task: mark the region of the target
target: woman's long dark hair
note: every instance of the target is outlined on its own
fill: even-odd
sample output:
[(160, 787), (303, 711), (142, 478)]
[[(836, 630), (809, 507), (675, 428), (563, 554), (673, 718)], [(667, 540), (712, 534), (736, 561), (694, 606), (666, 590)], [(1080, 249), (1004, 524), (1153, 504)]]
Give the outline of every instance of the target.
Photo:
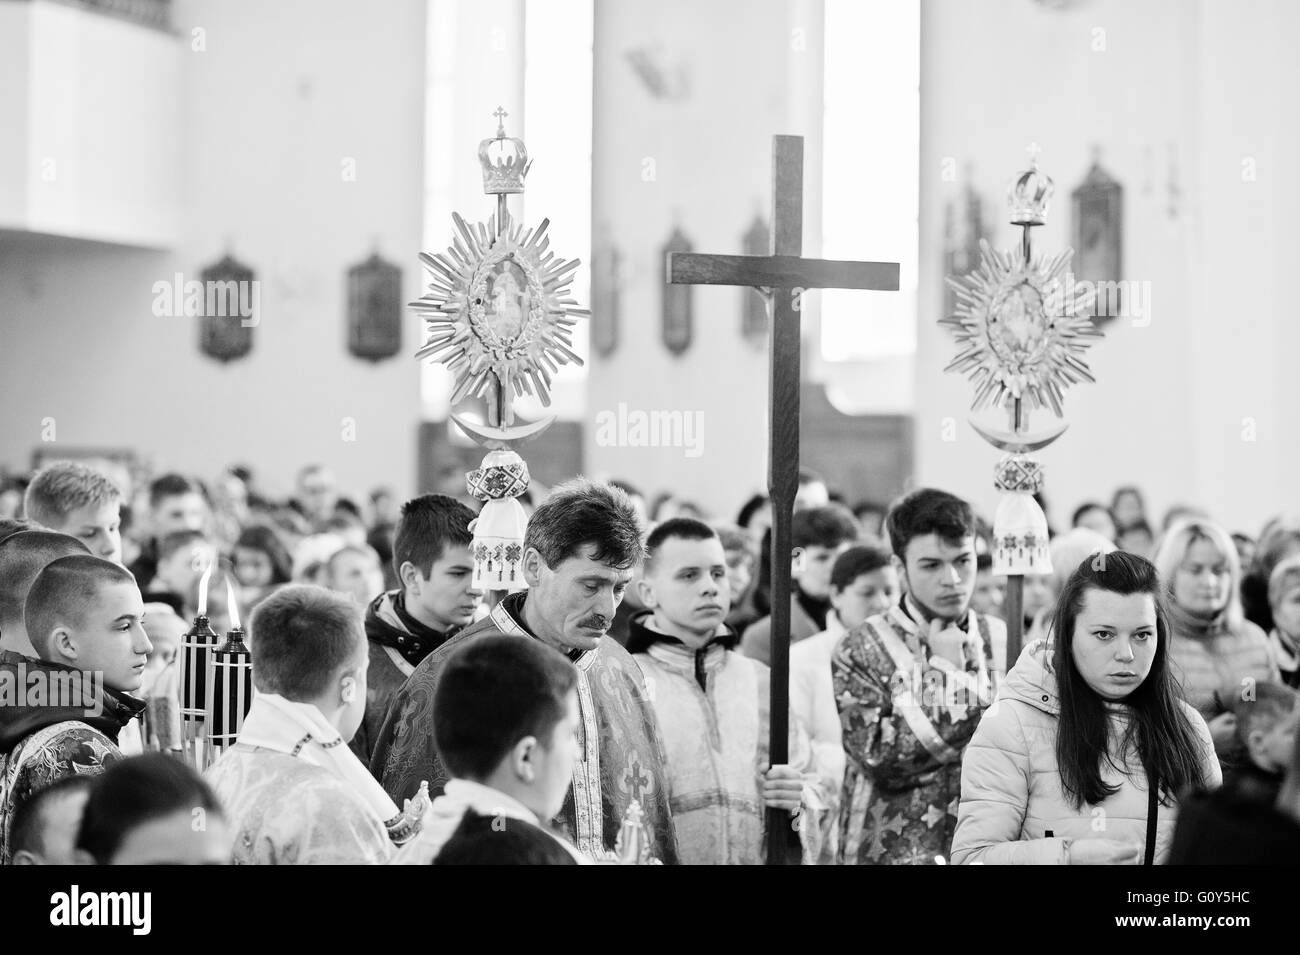
[[(1118, 767), (1122, 762), (1121, 754), (1134, 747), (1149, 779), (1155, 777), (1166, 802), (1190, 786), (1204, 784), (1202, 745), (1182, 704), (1180, 687), (1168, 668), (1170, 630), (1162, 596), (1162, 588), (1155, 567), (1143, 557), (1119, 551), (1089, 556), (1073, 571), (1058, 599), (1052, 629), (1055, 642), (1055, 660), (1060, 708), (1056, 750), (1063, 791), (1077, 809), (1102, 802), (1120, 788), (1102, 782), (1102, 762), (1108, 760)], [(1088, 591), (1101, 590), (1122, 595), (1146, 594), (1155, 602), (1157, 624), (1157, 644), (1151, 669), (1145, 680), (1125, 700), (1130, 712), (1129, 727), (1117, 753), (1110, 753), (1110, 724), (1104, 700), (1088, 686), (1074, 663), (1072, 652), (1076, 621)]]

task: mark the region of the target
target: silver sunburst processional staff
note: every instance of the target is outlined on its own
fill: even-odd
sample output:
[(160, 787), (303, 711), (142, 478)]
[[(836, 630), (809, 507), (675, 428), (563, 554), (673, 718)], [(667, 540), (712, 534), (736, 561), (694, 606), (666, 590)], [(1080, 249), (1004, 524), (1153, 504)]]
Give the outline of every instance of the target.
[[(591, 313), (570, 296), (569, 286), (581, 260), (559, 258), (549, 250), (548, 219), (527, 232), (509, 216), (507, 196), (524, 192), (524, 179), (532, 165), (522, 139), (505, 136), (505, 109), (497, 108), (497, 135), (481, 142), (478, 151), (486, 194), (497, 196), (497, 214), (485, 223), (471, 225), (453, 212), (457, 235), (447, 253), (419, 255), (432, 277), (427, 293), (410, 306), (424, 313), (429, 335), (416, 357), (442, 362), (456, 375), (451, 404), (470, 396), (487, 399), (486, 427), (455, 413), (451, 418), (487, 452), (480, 468), (466, 474), (469, 494), (485, 503), (475, 525), (472, 549), (474, 559), (473, 586), (498, 594), (525, 589), (521, 567), (527, 517), (517, 498), (528, 488), (529, 470), (515, 447), (538, 436), (556, 419), (551, 415), (533, 423), (516, 424), (512, 401), (528, 393), (550, 406), (552, 378), (565, 363), (583, 364), (573, 349), (572, 326)], [(618, 855), (604, 861), (649, 865), (641, 808), (633, 801), (620, 830)]]
[(1052, 573), (1046, 517), (1033, 495), (1041, 489), (1044, 469), (1028, 454), (1048, 446), (1068, 428), (1064, 421), (1036, 434), (1027, 430), (1030, 411), (1048, 408), (1060, 419), (1065, 386), (1095, 379), (1080, 356), (1101, 334), (1088, 316), (1094, 290), (1069, 282), (1067, 270), (1074, 251), (1069, 248), (1049, 260), (1031, 255), (1031, 229), (1044, 223), (1055, 184), (1032, 163), (1007, 186), (1011, 224), (1022, 228), (1020, 248), (1014, 252), (996, 251), (982, 239), (979, 269), (960, 279), (947, 278), (957, 295), (956, 315), (939, 320), (953, 330), (961, 350), (944, 371), (966, 372), (977, 388), (971, 411), (1000, 406), (1008, 411), (1009, 431), (995, 431), (970, 421), (977, 434), (1006, 454), (996, 464), (994, 485), (1002, 494), (994, 519), (993, 574), (1007, 576), (1006, 618), (1008, 637), (1006, 668), (1013, 666), (1021, 649), (1023, 622), (1023, 575)]
[(507, 196), (524, 192), (524, 178), (532, 166), (522, 139), (506, 136), (503, 123), (507, 113), (498, 107), (496, 137), (483, 140), (478, 150), (486, 194), (497, 196), (497, 213), (485, 223), (469, 224), (458, 214), (452, 213), (458, 234), (445, 254), (420, 254), (431, 278), (427, 293), (410, 306), (424, 314), (429, 337), (415, 357), (444, 363), (456, 375), (451, 404), (470, 396), (487, 399), (486, 427), (455, 413), (451, 417), (473, 440), (489, 450), (479, 469), (467, 473), (468, 493), (485, 503), (475, 527), (472, 549), (474, 558), (473, 585), (486, 591), (506, 592), (524, 589), (521, 565), (526, 516), (517, 498), (529, 487), (529, 470), (515, 448), (543, 432), (555, 420), (553, 415), (532, 423), (516, 424), (512, 400), (528, 393), (549, 407), (552, 376), (566, 363), (583, 364), (573, 349), (572, 326), (591, 313), (570, 297), (569, 285), (581, 260), (560, 258), (549, 251), (548, 220), (527, 231), (509, 215)]

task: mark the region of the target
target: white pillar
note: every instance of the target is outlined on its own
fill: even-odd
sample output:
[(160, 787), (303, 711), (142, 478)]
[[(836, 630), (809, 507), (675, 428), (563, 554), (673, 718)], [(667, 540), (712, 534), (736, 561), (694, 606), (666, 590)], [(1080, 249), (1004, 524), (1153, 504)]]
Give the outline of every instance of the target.
[[(740, 331), (743, 296), (755, 294), (745, 288), (695, 287), (693, 344), (678, 357), (663, 346), (660, 323), (663, 267), (659, 252), (676, 224), (702, 253), (741, 253), (743, 236), (757, 211), (770, 218), (772, 135), (789, 133), (805, 135), (804, 254), (820, 252), (822, 23), (820, 2), (808, 0), (713, 0), (706, 4), (675, 0), (650, 5), (632, 0), (601, 0), (596, 6), (593, 135), (593, 244), (612, 239), (622, 256), (621, 311), (617, 349), (606, 359), (592, 351), (585, 463), (590, 473), (627, 479), (649, 494), (670, 488), (729, 519), (747, 495), (765, 488), (767, 457), (767, 355), (743, 341)], [(620, 403), (627, 413), (680, 412), (703, 424), (695, 447), (640, 447), (599, 443), (601, 414), (618, 415)]]
[[(468, 222), (485, 221), (495, 213), (495, 198), (483, 194), (481, 169), (476, 156), (479, 141), (494, 135), (498, 124), (494, 113), (500, 106), (509, 114), (504, 121), (507, 135), (525, 138), (524, 53), (524, 0), (430, 0), (428, 30), (429, 47), (425, 142), (427, 179), (424, 200), (424, 250), (441, 252), (450, 245), (455, 231), (451, 214), (458, 211)], [(440, 366), (427, 366), (423, 373), (423, 403), (425, 420), (444, 420), (448, 417), (451, 376)], [(509, 199), (512, 216), (523, 216), (523, 197)], [(454, 427), (451, 432), (457, 439), (464, 437)]]

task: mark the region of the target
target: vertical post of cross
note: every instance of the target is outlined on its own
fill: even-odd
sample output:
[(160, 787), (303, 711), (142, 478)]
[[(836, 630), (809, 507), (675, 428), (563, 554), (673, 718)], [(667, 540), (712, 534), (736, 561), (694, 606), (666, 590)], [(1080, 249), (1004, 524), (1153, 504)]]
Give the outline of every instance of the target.
[[(773, 147), (773, 221), (770, 256), (722, 255), (670, 251), (667, 266), (669, 283), (747, 286), (761, 290), (768, 300), (771, 325), (769, 353), (769, 440), (768, 485), (773, 517), (771, 536), (771, 623), (769, 653), (771, 688), (769, 758), (774, 766), (788, 760), (790, 615), (791, 609), (792, 512), (798, 485), (801, 364), (800, 359), (802, 295), (810, 288), (842, 288), (898, 291), (899, 263), (802, 259), (803, 141), (799, 136), (775, 136)], [(798, 862), (798, 841), (785, 811), (768, 810), (768, 864)]]
[[(788, 753), (790, 606), (792, 549), (791, 530), (793, 507), (798, 485), (800, 433), (801, 327), (800, 314), (802, 288), (773, 288), (770, 296), (772, 315), (772, 337), (769, 353), (770, 398), (768, 486), (772, 509), (771, 558), (772, 578), (771, 637), (771, 696), (769, 752), (772, 765), (787, 763)], [(772, 255), (802, 256), (803, 146), (801, 137), (775, 136), (773, 147), (773, 204)], [(783, 864), (790, 821), (781, 810), (768, 810), (768, 864)]]

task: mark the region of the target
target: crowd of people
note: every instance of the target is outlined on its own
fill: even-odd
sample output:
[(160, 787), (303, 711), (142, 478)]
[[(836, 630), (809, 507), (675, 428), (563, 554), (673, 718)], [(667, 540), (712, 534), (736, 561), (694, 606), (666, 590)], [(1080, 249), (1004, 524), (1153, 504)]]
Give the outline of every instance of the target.
[[(1079, 507), (1051, 541), (1052, 572), (1023, 578), (1020, 658), (1007, 660), (1006, 579), (993, 574), (992, 528), (956, 495), (925, 487), (892, 502), (847, 505), (811, 470), (802, 471), (791, 531), (789, 758), (769, 760), (771, 609), (770, 502), (756, 495), (727, 523), (673, 493), (649, 500), (629, 482), (574, 480), (522, 501), (529, 516), (519, 592), (489, 595), (474, 586), (473, 501), (429, 493), (403, 503), (382, 487), (360, 504), (341, 495), (328, 467), (303, 467), (290, 501), (263, 496), (248, 468), (232, 467), (209, 484), (175, 472), (158, 476), (129, 497), (101, 471), (66, 461), (0, 487), (0, 863), (580, 863), (615, 861), (640, 822), (642, 862), (761, 863), (776, 839), (789, 860), (812, 864), (1292, 862), (1300, 839), (1300, 523), (1272, 520), (1256, 538), (1227, 530), (1202, 511), (1178, 506), (1154, 522), (1137, 487)], [(236, 744), (205, 767), (183, 758), (178, 647), (200, 610), (221, 634), (236, 611), (247, 621), (256, 692)]]

